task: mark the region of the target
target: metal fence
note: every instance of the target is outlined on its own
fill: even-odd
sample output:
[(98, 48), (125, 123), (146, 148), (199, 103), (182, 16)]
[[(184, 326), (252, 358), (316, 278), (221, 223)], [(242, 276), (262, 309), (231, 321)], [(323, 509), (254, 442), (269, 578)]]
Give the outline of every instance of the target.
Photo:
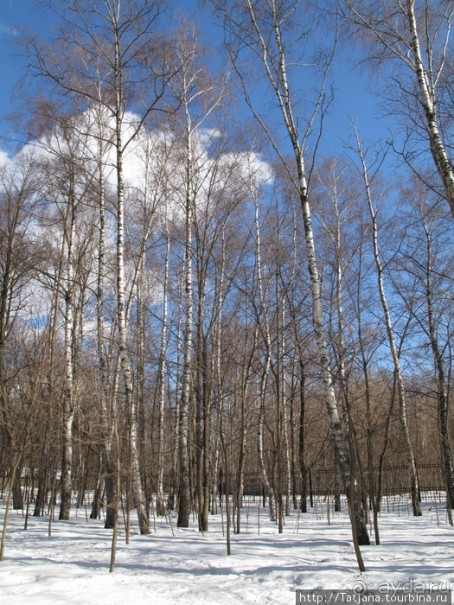
[[(337, 490), (335, 485), (341, 485), (339, 476), (334, 468), (316, 468), (307, 470), (307, 494), (322, 496), (334, 495)], [(384, 467), (382, 475), (382, 495), (398, 495), (410, 492), (410, 479), (408, 470), (405, 465)], [(432, 464), (417, 465), (417, 470), (420, 492), (429, 492), (444, 491), (446, 487), (442, 465)], [(264, 491), (260, 473), (246, 473), (244, 479), (244, 495), (259, 495)], [(296, 493), (300, 494), (302, 489), (300, 472), (294, 476), (293, 486)], [(377, 482), (378, 471), (376, 468), (372, 474), (373, 481)], [(367, 472), (363, 475), (366, 486), (369, 479)]]

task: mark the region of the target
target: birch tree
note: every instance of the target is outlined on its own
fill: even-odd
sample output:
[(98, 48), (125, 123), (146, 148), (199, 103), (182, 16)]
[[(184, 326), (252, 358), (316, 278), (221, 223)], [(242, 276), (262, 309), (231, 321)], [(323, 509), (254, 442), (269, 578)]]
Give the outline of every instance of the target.
[(270, 371), (272, 351), (271, 334), (268, 312), (268, 306), (265, 299), (265, 291), (263, 280), (262, 243), (259, 215), (258, 195), (254, 195), (255, 219), (255, 230), (256, 248), (255, 252), (256, 260), (257, 283), (259, 302), (258, 301), (260, 311), (257, 320), (257, 326), (263, 323), (263, 334), (265, 353), (265, 358), (263, 362), (263, 368), (257, 381), (259, 409), (258, 414), (258, 427), (257, 438), (258, 460), (261, 477), (264, 488), (269, 497), (269, 503), (270, 519), (276, 522), (276, 497), (275, 488), (271, 482), (265, 461), (264, 443), (265, 435), (266, 394)]
[[(203, 182), (206, 169), (203, 165), (204, 158), (210, 137), (205, 146), (200, 130), (220, 104), (223, 94), (222, 86), (211, 81), (206, 68), (201, 64), (201, 51), (193, 27), (182, 26), (176, 35), (175, 50), (175, 76), (172, 81), (171, 86), (173, 95), (180, 108), (175, 117), (177, 134), (181, 137), (182, 144), (181, 163), (181, 184), (177, 194), (183, 204), (185, 221), (184, 248), (184, 309), (185, 307), (182, 388), (178, 431), (179, 435), (179, 472), (178, 527), (189, 527), (190, 504), (189, 429), (189, 421), (191, 394), (195, 393), (193, 380), (194, 328), (194, 301), (193, 282), (195, 249), (194, 242), (194, 227), (197, 205), (206, 203)], [(200, 473), (207, 469), (205, 439), (198, 442), (198, 468)], [(206, 529), (208, 505), (208, 500), (199, 489), (199, 504), (205, 512), (204, 519), (199, 519), (200, 527)], [(204, 403), (197, 397), (196, 404), (200, 437), (204, 430), (200, 426), (204, 412)], [(199, 313), (203, 313), (203, 301), (199, 301)], [(204, 288), (202, 283), (199, 293), (203, 300)], [(202, 506), (202, 501), (205, 497), (206, 506)]]
[[(9, 461), (11, 471), (18, 456), (18, 449), (21, 429), (15, 425), (11, 402), (14, 371), (10, 366), (10, 345), (18, 315), (22, 311), (26, 297), (26, 287), (36, 268), (30, 260), (30, 251), (36, 254), (37, 249), (30, 234), (33, 224), (31, 217), (34, 211), (37, 187), (37, 163), (30, 154), (24, 153), (21, 158), (0, 168), (0, 434), (2, 438), (2, 458)], [(12, 483), (13, 507), (22, 509), (22, 501), (19, 472), (19, 480)], [(39, 264), (39, 255), (34, 260)]]
[(452, 159), (449, 155), (450, 147), (449, 128), (452, 117), (452, 98), (449, 91), (449, 73), (452, 68), (452, 58), (449, 54), (450, 33), (454, 10), (451, 0), (425, 0), (421, 3), (414, 0), (380, 0), (371, 2), (346, 0), (347, 15), (357, 29), (371, 47), (371, 56), (381, 61), (391, 61), (394, 67), (392, 84), (388, 89), (393, 97), (401, 97), (392, 108), (404, 117), (409, 140), (413, 140), (413, 147), (404, 151), (404, 156), (418, 175), (424, 180), (423, 173), (414, 160), (419, 154), (418, 148), (414, 148), (420, 138), (428, 143), (433, 162), (442, 190), (441, 194), (447, 201), (454, 216), (454, 175)]
[(63, 454), (61, 478), (61, 498), (59, 519), (68, 520), (70, 515), (72, 491), (73, 427), (75, 412), (74, 365), (73, 353), (75, 344), (72, 339), (74, 326), (74, 283), (75, 279), (74, 264), (74, 251), (75, 245), (77, 201), (75, 175), (71, 157), (68, 174), (67, 211), (64, 222), (62, 247), (66, 258), (66, 281), (64, 289), (65, 310), (64, 317), (64, 345), (65, 369), (63, 415)]
[[(380, 496), (376, 481), (376, 458), (375, 453), (378, 449), (376, 441), (373, 437), (376, 430), (373, 420), (377, 413), (377, 403), (374, 404), (373, 391), (373, 370), (374, 356), (383, 344), (383, 339), (377, 326), (377, 320), (372, 317), (371, 310), (375, 305), (375, 300), (370, 294), (370, 289), (366, 288), (370, 271), (370, 263), (367, 258), (365, 233), (367, 229), (362, 218), (359, 230), (361, 234), (358, 244), (356, 270), (356, 283), (349, 288), (349, 294), (354, 308), (358, 353), (358, 363), (362, 373), (364, 394), (365, 411), (368, 484), (368, 492), (373, 512), (374, 531), (376, 544), (380, 543), (378, 520), (378, 513), (380, 509)], [(389, 427), (393, 406), (391, 405), (384, 427)], [(382, 466), (384, 461), (384, 455), (386, 451), (386, 445), (383, 449)], [(385, 445), (387, 429), (385, 428)], [(363, 293), (367, 291), (367, 298)], [(380, 480), (380, 472), (377, 479)]]
[[(114, 528), (116, 511), (115, 474), (113, 456), (113, 436), (115, 432), (115, 414), (113, 413), (114, 397), (109, 379), (105, 329), (106, 315), (105, 305), (106, 257), (106, 210), (107, 202), (106, 181), (107, 177), (106, 170), (107, 159), (112, 142), (106, 122), (106, 113), (100, 100), (93, 107), (93, 123), (89, 122), (88, 133), (92, 127), (98, 133), (93, 160), (95, 167), (94, 177), (98, 181), (95, 189), (97, 193), (98, 219), (97, 223), (99, 232), (97, 251), (96, 310), (97, 354), (100, 385), (101, 463), (101, 481), (95, 493), (93, 501), (92, 518), (96, 518), (98, 514), (98, 507), (102, 489), (105, 485), (106, 509), (105, 528)], [(102, 99), (102, 87), (98, 86), (98, 98)]]
[(422, 512), (419, 500), (419, 487), (415, 460), (408, 426), (407, 411), (407, 398), (401, 366), (393, 328), (390, 310), (384, 286), (384, 271), (379, 244), (377, 211), (373, 203), (371, 181), (365, 155), (358, 133), (355, 128), (357, 144), (357, 153), (360, 163), (360, 169), (364, 184), (364, 189), (371, 220), (371, 236), (374, 260), (377, 274), (377, 286), (383, 311), (389, 346), (391, 352), (399, 402), (399, 415), (404, 442), (410, 481), (413, 512), (414, 516), (421, 516)]
[[(138, 0), (103, 0), (95, 6), (90, 2), (83, 0), (73, 0), (64, 15), (60, 14), (64, 26), (61, 37), (51, 45), (31, 43), (35, 66), (39, 73), (52, 82), (57, 89), (70, 96), (81, 108), (101, 102), (112, 125), (116, 180), (116, 287), (117, 305), (116, 320), (118, 332), (118, 354), (122, 375), (125, 399), (125, 407), (130, 416), (130, 437), (132, 486), (134, 503), (137, 509), (141, 533), (148, 533), (148, 523), (140, 475), (138, 456), (137, 403), (134, 395), (126, 316), (125, 279), (125, 198), (124, 155), (144, 123), (153, 111), (161, 107), (169, 76), (165, 66), (165, 44), (162, 38), (158, 44), (153, 36), (161, 8), (159, 1), (145, 2)], [(140, 114), (133, 116), (130, 112), (136, 102), (141, 108)], [(99, 96), (99, 83), (104, 94)]]
[[(82, 258), (91, 238), (83, 228), (83, 223), (80, 219), (82, 203), (86, 200), (87, 190), (91, 183), (81, 163), (87, 141), (75, 131), (75, 118), (71, 116), (59, 116), (50, 104), (40, 117), (45, 118), (48, 129), (36, 145), (40, 150), (42, 158), (40, 168), (41, 175), (45, 176), (40, 192), (46, 202), (41, 218), (41, 225), (44, 229), (57, 258), (57, 270), (54, 275), (52, 266), (41, 267), (51, 279), (52, 287), (57, 294), (54, 299), (56, 304), (61, 297), (63, 301), (63, 345), (64, 372), (61, 408), (62, 448), (61, 483), (60, 519), (69, 520), (71, 504), (73, 473), (73, 428), (77, 403), (75, 371), (77, 365), (78, 339), (82, 337), (80, 316), (84, 303), (87, 273), (82, 267)], [(56, 241), (54, 234), (50, 235), (52, 228), (58, 234)], [(58, 307), (50, 313), (58, 314)], [(79, 237), (83, 232), (84, 238)]]
[(446, 357), (444, 351), (446, 347), (439, 335), (437, 328), (440, 322), (437, 316), (436, 291), (436, 275), (440, 269), (435, 269), (436, 263), (436, 256), (434, 252), (433, 232), (430, 217), (426, 216), (423, 205), (420, 212), (425, 241), (425, 250), (426, 254), (425, 261), (425, 299), (427, 310), (427, 323), (423, 320), (421, 324), (425, 334), (429, 337), (437, 380), (437, 391), (439, 426), (443, 465), (445, 476), (448, 508), (454, 508), (454, 466), (449, 429), (448, 385), (448, 375)]
[[(318, 56), (318, 64), (322, 66), (315, 100), (308, 91), (313, 89), (313, 80), (307, 76), (305, 87), (297, 92), (293, 90), (294, 79), (289, 76), (289, 65), (300, 65), (299, 76), (304, 78), (305, 71), (302, 65), (306, 62), (301, 59), (302, 50), (294, 47), (291, 23), (300, 17), (301, 3), (284, 0), (228, 2), (212, 0), (210, 3), (223, 23), (228, 36), (229, 54), (239, 78), (245, 99), (257, 121), (266, 133), (274, 150), (283, 163), (300, 204), (304, 228), (305, 245), (312, 294), (312, 320), (317, 347), (326, 409), (330, 420), (337, 458), (341, 467), (346, 490), (350, 500), (354, 536), (363, 544), (369, 544), (367, 528), (361, 513), (359, 502), (351, 498), (354, 482), (348, 438), (339, 410), (334, 389), (324, 326), (321, 286), (315, 244), (309, 188), (311, 162), (307, 155), (307, 147), (316, 124), (326, 104), (325, 83), (332, 54), (329, 50), (325, 61)], [(286, 152), (282, 137), (272, 133), (271, 121), (266, 121), (253, 95), (240, 57), (246, 48), (258, 62), (266, 79), (267, 88), (276, 103), (287, 144), (291, 145), (293, 164), (291, 168), (285, 158)], [(312, 108), (301, 114), (296, 99), (302, 94), (307, 106)], [(361, 569), (364, 565), (357, 548), (358, 562)]]
[(159, 359), (158, 380), (159, 392), (158, 396), (159, 404), (159, 416), (158, 420), (159, 434), (158, 467), (157, 492), (157, 515), (164, 515), (166, 508), (164, 494), (164, 467), (165, 435), (166, 367), (167, 337), (168, 325), (169, 270), (171, 247), (171, 242), (169, 230), (169, 213), (168, 204), (164, 202), (165, 206), (164, 210), (163, 227), (165, 242), (164, 267), (163, 290), (161, 341)]
[(435, 378), (441, 457), (445, 476), (448, 507), (454, 508), (454, 471), (449, 428), (449, 382), (450, 370), (449, 347), (451, 312), (450, 307), (450, 288), (452, 280), (449, 272), (450, 252), (452, 245), (452, 235), (446, 228), (447, 213), (434, 206), (430, 198), (432, 193), (414, 178), (414, 188), (403, 190), (402, 195), (410, 199), (411, 209), (405, 225), (407, 235), (401, 258), (397, 259), (394, 286), (404, 306), (405, 310), (418, 326), (418, 335), (430, 344)]

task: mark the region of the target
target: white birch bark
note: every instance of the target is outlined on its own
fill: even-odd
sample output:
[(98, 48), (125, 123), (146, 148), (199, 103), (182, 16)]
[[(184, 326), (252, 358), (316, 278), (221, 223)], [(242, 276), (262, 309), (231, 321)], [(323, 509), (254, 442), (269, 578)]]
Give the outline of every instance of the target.
[(343, 429), (336, 400), (323, 323), (322, 296), (312, 222), (312, 216), (308, 193), (305, 162), (299, 140), (297, 127), (294, 118), (291, 98), (287, 76), (286, 58), (282, 41), (275, 0), (272, 0), (273, 16), (273, 25), (278, 55), (278, 66), (279, 80), (275, 79), (269, 64), (273, 60), (269, 55), (267, 46), (256, 20), (255, 12), (249, 0), (245, 0), (260, 42), (260, 46), (264, 54), (264, 63), (268, 78), (272, 85), (277, 98), (285, 126), (293, 148), (297, 172), (297, 179), (296, 184), (302, 210), (307, 259), (310, 279), (312, 302), (312, 320), (317, 346), (326, 407), (330, 419), (335, 446), (337, 454), (347, 486), (351, 485), (351, 467), (350, 454), (346, 435)]
[(159, 374), (158, 378), (159, 384), (159, 415), (158, 419), (159, 429), (158, 469), (157, 488), (157, 503), (156, 507), (158, 515), (163, 516), (166, 510), (164, 498), (164, 448), (165, 444), (164, 439), (165, 411), (165, 369), (167, 342), (167, 329), (168, 317), (167, 319), (168, 301), (169, 263), (170, 257), (170, 239), (168, 225), (168, 210), (167, 203), (165, 202), (164, 231), (166, 242), (166, 246), (164, 266), (163, 301), (161, 343), (159, 365)]
[[(373, 436), (374, 432), (372, 409), (372, 397), (369, 364), (369, 358), (366, 352), (363, 325), (362, 303), (361, 299), (363, 279), (363, 242), (361, 242), (358, 251), (359, 263), (357, 269), (356, 296), (356, 308), (358, 344), (361, 363), (361, 367), (364, 379), (366, 414), (367, 423), (366, 428), (367, 459), (368, 477), (368, 491), (370, 503), (373, 511), (373, 519), (375, 542), (376, 546), (380, 544), (380, 537), (378, 521), (378, 515), (380, 507), (380, 499), (376, 483), (377, 479), (377, 473), (375, 467), (375, 452)], [(386, 428), (384, 433), (388, 434)]]
[[(162, 99), (170, 76), (161, 63), (156, 72), (151, 61), (145, 65), (144, 59), (149, 49), (154, 22), (160, 14), (160, 0), (150, 0), (139, 5), (133, 0), (99, 0), (95, 6), (82, 0), (74, 0), (69, 6), (55, 7), (62, 17), (67, 29), (65, 40), (59, 39), (60, 44), (67, 44), (71, 52), (63, 53), (62, 61), (55, 61), (55, 55), (48, 52), (48, 46), (36, 49), (35, 66), (43, 76), (49, 79), (59, 88), (83, 105), (100, 102), (109, 117), (113, 118), (116, 155), (117, 189), (117, 240), (116, 251), (117, 313), (118, 345), (111, 397), (113, 407), (118, 393), (120, 373), (123, 379), (126, 405), (130, 418), (131, 472), (134, 502), (138, 512), (141, 533), (149, 532), (138, 460), (137, 402), (134, 396), (131, 364), (128, 348), (128, 314), (125, 295), (124, 244), (124, 228), (125, 224), (124, 203), (123, 156), (126, 148), (137, 135), (144, 122)], [(140, 89), (140, 93), (150, 93), (147, 98), (141, 97), (142, 110), (138, 122), (131, 126), (125, 141), (122, 132), (127, 104), (133, 101), (132, 97)], [(98, 87), (108, 91), (104, 98), (100, 99)], [(148, 83), (152, 82), (145, 92), (145, 69)], [(123, 77), (127, 73), (128, 87), (124, 86)]]
[(249, 333), (249, 327), (248, 314), (246, 311), (246, 321), (244, 331), (244, 355), (239, 371), (241, 375), (240, 412), (240, 431), (238, 453), (239, 457), (237, 475), (237, 504), (236, 533), (240, 533), (241, 529), (241, 511), (244, 489), (244, 474), (246, 458), (246, 419), (247, 403), (250, 396), (250, 385), (253, 372), (253, 364), (257, 349), (259, 333), (259, 326), (257, 321), (253, 333), (253, 341), (248, 351)]
[(229, 556), (232, 554), (231, 545), (231, 525), (230, 492), (230, 480), (228, 448), (224, 426), (224, 390), (223, 386), (221, 357), (222, 353), (222, 339), (223, 335), (222, 326), (222, 313), (224, 290), (225, 252), (225, 241), (223, 237), (221, 277), (221, 282), (219, 290), (219, 312), (217, 325), (216, 354), (215, 364), (217, 403), (219, 411), (219, 437), (223, 453), (224, 469), (224, 479), (226, 511), (226, 549)]
[(366, 162), (359, 136), (355, 129), (357, 144), (357, 153), (361, 163), (362, 171), (362, 175), (372, 226), (372, 239), (374, 259), (377, 272), (377, 282), (382, 306), (383, 310), (389, 345), (392, 357), (394, 370), (397, 386), (401, 424), (410, 481), (413, 512), (414, 516), (421, 516), (422, 512), (419, 500), (419, 488), (415, 461), (408, 426), (406, 406), (406, 396), (404, 383), (400, 365), (399, 357), (395, 341), (390, 312), (388, 303), (384, 288), (383, 269), (379, 247), (377, 219), (377, 212), (374, 208), (370, 184)]
[(68, 214), (69, 224), (64, 225), (64, 242), (63, 249), (67, 247), (67, 265), (65, 295), (64, 344), (65, 370), (63, 416), (62, 468), (61, 475), (61, 497), (59, 517), (62, 520), (68, 520), (70, 516), (72, 489), (72, 473), (73, 451), (72, 437), (74, 418), (73, 356), (73, 331), (74, 315), (73, 311), (74, 299), (74, 260), (73, 256), (75, 232), (75, 207), (74, 176), (70, 173), (69, 178)]
[(111, 529), (115, 526), (116, 506), (115, 481), (112, 455), (113, 424), (115, 421), (115, 415), (112, 410), (113, 402), (109, 403), (110, 394), (107, 363), (105, 348), (105, 337), (104, 324), (105, 320), (104, 303), (104, 290), (106, 235), (105, 184), (104, 165), (105, 159), (104, 126), (104, 118), (102, 108), (99, 106), (98, 117), (99, 136), (98, 141), (98, 176), (99, 198), (99, 236), (98, 253), (97, 298), (97, 337), (98, 359), (101, 388), (100, 394), (102, 439), (101, 446), (101, 470), (106, 492), (106, 508), (105, 529)]
[(125, 218), (124, 195), (123, 158), (122, 123), (124, 110), (122, 70), (118, 24), (115, 24), (115, 69), (116, 119), (115, 132), (117, 188), (117, 244), (116, 248), (117, 260), (117, 316), (119, 340), (119, 348), (118, 352), (124, 383), (126, 408), (130, 416), (130, 446), (132, 491), (134, 504), (137, 510), (141, 535), (149, 533), (149, 529), (144, 496), (141, 482), (139, 462), (137, 421), (137, 412), (133, 389), (133, 381), (128, 349), (125, 298), (124, 240), (124, 228)]
[(278, 81), (272, 71), (270, 65), (273, 59), (269, 54), (268, 48), (256, 19), (256, 15), (250, 0), (245, 0), (254, 27), (259, 41), (259, 46), (263, 53), (263, 60), (268, 79), (272, 86), (279, 104), (284, 123), (293, 148), (297, 172), (297, 179), (296, 184), (302, 210), (306, 249), (312, 297), (312, 319), (319, 357), (326, 406), (331, 423), (337, 454), (348, 484), (351, 472), (349, 450), (345, 435), (342, 428), (334, 390), (323, 322), (321, 287), (315, 248), (315, 242), (312, 224), (312, 216), (308, 193), (305, 162), (299, 140), (297, 127), (295, 122), (287, 76), (286, 60), (277, 13), (276, 1), (272, 0), (271, 4), (273, 13), (273, 26), (278, 56)]
[(257, 195), (253, 193), (255, 208), (256, 253), (257, 281), (259, 293), (260, 308), (263, 319), (263, 335), (265, 343), (265, 358), (263, 368), (258, 386), (259, 403), (258, 432), (257, 436), (258, 442), (258, 461), (263, 485), (269, 497), (269, 503), (270, 519), (276, 522), (276, 494), (269, 478), (265, 460), (264, 445), (264, 434), (266, 407), (266, 392), (271, 362), (271, 335), (268, 314), (268, 310), (265, 301), (262, 272), (261, 233), (259, 219), (259, 207)]
[[(284, 126), (293, 150), (297, 178), (288, 166), (283, 152), (251, 100), (245, 79), (238, 68), (237, 57), (234, 52), (229, 53), (239, 77), (246, 101), (258, 122), (265, 132), (293, 183), (300, 202), (302, 212), (312, 299), (312, 323), (316, 341), (326, 409), (329, 416), (336, 453), (341, 468), (347, 495), (351, 495), (352, 469), (348, 438), (341, 421), (334, 389), (323, 321), (321, 286), (316, 254), (311, 212), (307, 184), (307, 174), (304, 156), (306, 141), (316, 116), (319, 112), (324, 97), (324, 82), (312, 113), (307, 121), (308, 125), (304, 133), (300, 134), (298, 123), (294, 116), (292, 98), (288, 81), (286, 55), (282, 35), (282, 25), (291, 13), (287, 13), (279, 0), (271, 0), (267, 2), (243, 0), (242, 5), (249, 16), (249, 28), (247, 32), (247, 47), (252, 48), (261, 60), (268, 83), (271, 87), (279, 107)], [(232, 13), (231, 7), (220, 1), (212, 0), (214, 7), (220, 10), (226, 25), (240, 40), (240, 45), (244, 40), (242, 30), (244, 20), (239, 27)], [(367, 527), (351, 502), (354, 539), (357, 534), (362, 542), (369, 544)], [(364, 568), (363, 562), (358, 560), (359, 568)]]
[(172, 471), (173, 479), (171, 491), (168, 500), (168, 506), (172, 511), (175, 507), (176, 497), (179, 492), (179, 467), (180, 423), (182, 392), (182, 374), (181, 370), (182, 350), (182, 345), (183, 303), (183, 288), (184, 274), (183, 279), (179, 278), (179, 284), (178, 289), (179, 293), (177, 326), (176, 335), (176, 396), (175, 401), (174, 424), (175, 429), (174, 436), (174, 444), (172, 464)]
[(285, 470), (285, 516), (290, 515), (290, 505), (292, 486), (292, 457), (289, 437), (288, 414), (288, 402), (286, 394), (286, 386), (287, 368), (285, 362), (286, 343), (285, 338), (286, 315), (285, 300), (285, 295), (281, 297), (282, 319), (282, 324), (283, 332), (280, 356), (282, 360), (281, 381), (282, 428), (283, 450)]
[[(385, 59), (396, 59), (410, 71), (416, 87), (414, 93), (408, 85), (400, 84), (398, 94), (407, 94), (408, 109), (404, 108), (404, 115), (413, 114), (411, 104), (416, 102), (422, 108), (430, 151), (452, 213), (454, 216), (454, 175), (452, 159), (449, 155), (449, 147), (445, 141), (438, 111), (438, 103), (441, 96), (439, 88), (450, 65), (448, 60), (451, 25), (454, 13), (454, 9), (450, 0), (431, 3), (430, 0), (419, 3), (419, 10), (415, 0), (389, 0), (376, 6), (351, 0), (346, 0), (349, 17), (353, 22), (374, 39), (381, 54)], [(415, 124), (418, 129), (422, 126), (419, 121)], [(394, 81), (398, 82), (399, 75)]]
[(443, 140), (440, 133), (437, 116), (436, 96), (434, 83), (430, 79), (422, 57), (419, 35), (415, 10), (415, 0), (407, 0), (407, 16), (410, 29), (411, 41), (411, 47), (413, 54), (415, 71), (420, 93), (420, 101), (423, 108), (426, 119), (430, 143), (430, 147), (436, 168), (442, 181), (451, 209), (452, 214), (454, 215), (454, 174), (452, 162), (448, 156)]
[[(186, 180), (185, 185), (186, 189), (185, 204), (185, 255), (184, 259), (185, 283), (185, 314), (183, 364), (182, 389), (182, 396), (180, 408), (179, 429), (179, 473), (180, 477), (178, 505), (178, 527), (188, 527), (190, 512), (190, 491), (188, 438), (192, 359), (193, 314), (192, 285), (192, 237), (193, 207), (194, 203), (192, 187), (192, 172), (193, 168), (192, 145), (192, 135), (191, 118), (187, 102), (184, 107), (186, 120)], [(184, 82), (183, 88), (185, 95), (187, 90)]]
[[(188, 442), (190, 399), (194, 389), (191, 383), (193, 347), (194, 318), (193, 313), (193, 226), (196, 204), (196, 190), (195, 173), (197, 161), (194, 152), (195, 145), (194, 136), (207, 118), (217, 107), (222, 97), (222, 89), (219, 93), (209, 85), (205, 88), (201, 86), (205, 72), (197, 66), (198, 48), (193, 32), (179, 33), (177, 59), (179, 73), (174, 85), (174, 92), (181, 104), (184, 142), (185, 149), (184, 166), (185, 246), (184, 270), (185, 274), (185, 315), (182, 390), (179, 423), (179, 458), (180, 462), (179, 475), (179, 503), (178, 526), (185, 527), (189, 526), (190, 503), (190, 472)], [(209, 436), (207, 424), (200, 430), (203, 403), (197, 401), (198, 433), (203, 435), (204, 449), (206, 450)], [(205, 101), (202, 112), (193, 119), (192, 114), (202, 101), (203, 97)], [(207, 515), (209, 503), (207, 497), (203, 506)], [(207, 468), (208, 460), (203, 461), (203, 456), (198, 461)], [(199, 489), (199, 502), (205, 498)]]

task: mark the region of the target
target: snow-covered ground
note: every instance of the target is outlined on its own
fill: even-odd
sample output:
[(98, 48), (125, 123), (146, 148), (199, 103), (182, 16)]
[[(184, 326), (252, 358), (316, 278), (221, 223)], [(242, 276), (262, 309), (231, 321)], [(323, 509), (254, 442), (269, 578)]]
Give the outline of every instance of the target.
[[(55, 605), (163, 605), (178, 604), (193, 605), (266, 604), (295, 604), (295, 589), (331, 588), (336, 589), (355, 588), (358, 584), (373, 588), (387, 585), (393, 588), (429, 587), (454, 588), (454, 529), (448, 525), (446, 512), (440, 500), (425, 501), (423, 518), (410, 517), (408, 504), (400, 500), (385, 506), (380, 518), (381, 546), (362, 547), (367, 572), (358, 574), (349, 525), (345, 513), (333, 513), (327, 502), (320, 500), (310, 513), (303, 515), (293, 511), (282, 535), (267, 519), (266, 510), (259, 507), (259, 500), (250, 501), (244, 510), (242, 533), (232, 536), (232, 556), (227, 556), (221, 515), (210, 517), (210, 532), (200, 534), (195, 519), (191, 529), (177, 530), (174, 521), (158, 520), (151, 536), (140, 536), (133, 527), (129, 545), (125, 544), (124, 533), (119, 536), (115, 573), (108, 573), (111, 532), (103, 529), (103, 521), (88, 520), (86, 509), (79, 509), (69, 522), (55, 521), (48, 537), (48, 518), (29, 518), (26, 532), (23, 513), (11, 512), (4, 559), (0, 564), (0, 605)], [(3, 521), (4, 501), (0, 501), (0, 522)]]

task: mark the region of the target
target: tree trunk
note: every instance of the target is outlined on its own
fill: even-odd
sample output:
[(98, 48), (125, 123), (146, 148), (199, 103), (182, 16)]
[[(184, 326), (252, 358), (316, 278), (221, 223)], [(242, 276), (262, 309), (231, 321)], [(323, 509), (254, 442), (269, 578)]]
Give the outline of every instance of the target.
[(193, 212), (192, 185), (192, 143), (189, 112), (186, 107), (187, 123), (187, 135), (186, 150), (187, 154), (186, 161), (186, 167), (185, 240), (185, 318), (182, 389), (182, 398), (180, 407), (179, 430), (179, 479), (178, 516), (177, 527), (189, 527), (190, 505), (190, 475), (188, 442), (190, 397), (191, 383), (193, 318), (192, 283), (192, 228)]
[(399, 358), (395, 342), (391, 319), (387, 300), (384, 289), (383, 276), (383, 269), (380, 257), (376, 213), (373, 206), (372, 200), (372, 196), (365, 159), (358, 134), (355, 130), (357, 141), (357, 151), (362, 167), (362, 173), (368, 205), (370, 215), (372, 223), (372, 239), (374, 255), (374, 259), (377, 271), (377, 278), (379, 293), (384, 315), (389, 345), (391, 352), (396, 380), (400, 414), (399, 415), (404, 442), (410, 481), (413, 512), (414, 516), (420, 516), (422, 513), (419, 500), (419, 490), (418, 481), (414, 456), (408, 428), (406, 405), (406, 396), (403, 378), (401, 371)]
[(75, 233), (75, 206), (74, 177), (70, 173), (69, 209), (68, 207), (69, 223), (65, 226), (64, 241), (67, 247), (67, 273), (65, 295), (65, 320), (64, 324), (65, 342), (65, 372), (63, 414), (63, 431), (60, 510), (59, 515), (60, 520), (68, 520), (70, 516), (72, 489), (72, 474), (73, 452), (72, 436), (74, 417), (73, 363), (73, 353), (74, 343), (72, 338), (74, 318), (73, 311), (74, 301), (73, 297), (74, 287), (74, 265), (73, 252)]
[[(113, 400), (109, 403), (109, 382), (107, 372), (107, 366), (105, 350), (104, 321), (105, 323), (104, 308), (105, 239), (106, 233), (104, 165), (103, 118), (100, 110), (99, 123), (100, 130), (98, 168), (99, 194), (99, 235), (98, 252), (97, 299), (97, 342), (100, 383), (101, 440), (101, 471), (102, 479), (99, 486), (105, 485), (105, 507), (106, 512), (105, 523), (105, 529), (113, 529), (115, 525), (115, 505), (117, 497), (115, 491), (116, 480), (114, 476), (114, 467), (112, 461), (112, 423), (116, 421), (112, 408), (114, 404)], [(92, 513), (97, 515), (96, 510)]]
[(411, 48), (413, 55), (416, 75), (420, 94), (419, 99), (424, 111), (426, 119), (431, 151), (437, 171), (443, 184), (452, 213), (454, 216), (454, 175), (453, 166), (447, 154), (445, 146), (441, 137), (437, 119), (436, 97), (434, 89), (429, 83), (428, 75), (422, 59), (419, 36), (415, 11), (415, 0), (407, 0), (407, 16), (410, 29), (411, 41)]
[(257, 199), (255, 196), (255, 218), (256, 240), (256, 254), (257, 278), (261, 312), (263, 316), (265, 347), (265, 358), (264, 365), (260, 379), (258, 396), (259, 402), (258, 432), (257, 437), (258, 455), (259, 467), (264, 488), (269, 498), (269, 503), (270, 519), (276, 522), (276, 496), (275, 491), (268, 476), (266, 465), (264, 450), (264, 433), (266, 409), (266, 392), (271, 364), (271, 336), (268, 315), (268, 309), (265, 302), (262, 273), (261, 235), (259, 221), (259, 208)]
[(126, 317), (124, 274), (124, 194), (123, 161), (122, 123), (124, 110), (123, 101), (122, 67), (120, 56), (120, 35), (116, 29), (115, 34), (115, 61), (116, 123), (116, 147), (117, 201), (117, 316), (119, 340), (118, 352), (123, 379), (126, 409), (129, 415), (130, 429), (130, 449), (131, 477), (133, 501), (137, 511), (141, 534), (149, 534), (149, 528), (140, 474), (137, 420), (137, 409), (134, 395), (132, 374), (128, 351)]
[[(347, 498), (352, 493), (351, 484), (354, 480), (347, 435), (341, 421), (332, 380), (332, 373), (327, 349), (322, 310), (322, 294), (317, 261), (311, 213), (307, 185), (306, 169), (303, 154), (303, 148), (300, 144), (297, 124), (294, 118), (292, 102), (287, 75), (286, 57), (281, 35), (281, 24), (275, 0), (271, 4), (272, 33), (278, 57), (270, 57), (269, 47), (260, 28), (255, 9), (249, 0), (244, 1), (250, 16), (252, 27), (256, 31), (258, 45), (262, 54), (264, 68), (280, 108), (283, 121), (293, 149), (296, 169), (296, 178), (294, 182), (302, 210), (304, 233), (312, 299), (312, 322), (317, 347), (319, 364), (322, 380), (325, 405), (330, 421), (336, 454), (342, 473)], [(350, 503), (354, 511), (351, 521), (359, 524), (354, 535), (368, 545), (367, 527), (361, 519), (360, 513), (356, 514), (356, 501)], [(255, 114), (258, 120), (263, 124), (256, 112)]]
[(165, 211), (164, 228), (166, 240), (166, 249), (164, 263), (163, 305), (163, 310), (160, 354), (159, 365), (159, 374), (158, 378), (159, 386), (159, 416), (158, 420), (159, 432), (158, 469), (156, 505), (157, 515), (161, 516), (165, 515), (166, 509), (164, 497), (164, 448), (165, 398), (165, 367), (167, 343), (167, 322), (169, 267), (170, 249), (170, 239), (168, 229), (167, 213), (168, 211), (166, 202)]
[(423, 214), (423, 223), (426, 239), (426, 299), (427, 309), (428, 329), (437, 378), (437, 392), (439, 425), (442, 457), (446, 484), (447, 499), (448, 507), (454, 508), (454, 468), (449, 434), (448, 411), (448, 400), (445, 373), (445, 366), (442, 354), (439, 347), (437, 338), (433, 308), (432, 267), (433, 262), (432, 257), (432, 248), (431, 235), (429, 231), (427, 223)]

